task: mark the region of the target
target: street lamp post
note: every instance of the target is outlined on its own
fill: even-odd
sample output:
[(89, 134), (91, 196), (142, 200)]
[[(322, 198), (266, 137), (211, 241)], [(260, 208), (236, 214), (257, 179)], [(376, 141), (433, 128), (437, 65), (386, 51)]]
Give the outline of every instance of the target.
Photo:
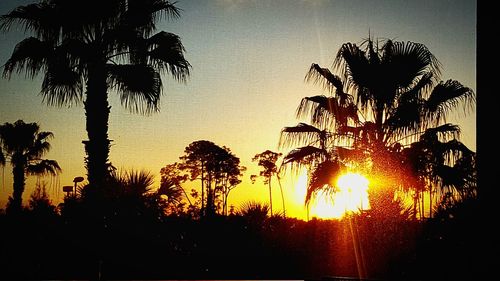
[(74, 183), (74, 195), (76, 195), (77, 189), (77, 184), (78, 182), (82, 182), (84, 179), (85, 178), (78, 176), (80, 177), (75, 177), (73, 181)]
[(63, 186), (63, 192), (66, 192), (66, 197), (68, 197), (70, 192), (74, 191), (73, 190), (73, 186), (69, 185), (67, 186)]

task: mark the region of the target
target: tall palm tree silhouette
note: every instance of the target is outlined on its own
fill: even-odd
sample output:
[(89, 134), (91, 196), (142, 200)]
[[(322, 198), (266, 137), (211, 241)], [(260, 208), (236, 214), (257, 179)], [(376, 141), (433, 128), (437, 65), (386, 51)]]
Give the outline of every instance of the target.
[[(304, 145), (289, 152), (284, 159), (284, 163), (294, 166), (309, 165), (311, 169), (306, 197), (306, 204), (320, 191), (328, 190), (334, 191), (335, 178), (348, 166), (368, 167), (371, 173), (372, 185), (393, 189), (410, 184), (406, 180), (409, 172), (404, 166), (401, 154), (402, 149), (419, 140), (426, 130), (441, 125), (451, 111), (459, 106), (470, 110), (475, 103), (475, 93), (455, 80), (439, 81), (441, 65), (424, 44), (410, 42), (399, 42), (390, 40), (376, 41), (368, 38), (359, 45), (348, 43), (343, 44), (335, 57), (333, 67), (340, 75), (333, 74), (328, 68), (323, 68), (313, 63), (306, 76), (306, 81), (319, 84), (329, 92), (328, 96), (315, 96), (303, 98), (297, 110), (297, 118), (310, 117), (311, 124), (301, 123), (293, 127), (286, 127), (281, 131), (280, 147)], [(451, 162), (456, 162), (467, 153), (463, 145), (458, 140), (458, 133), (450, 135), (458, 145), (453, 146), (449, 145), (446, 154)]]
[[(429, 215), (432, 216), (433, 211), (434, 193), (438, 193), (441, 200), (447, 199), (448, 203), (452, 203), (470, 198), (476, 198), (477, 192), (476, 154), (470, 150), (460, 142), (452, 137), (460, 132), (459, 126), (449, 124), (445, 124), (440, 126), (427, 129), (420, 137), (420, 139), (401, 151), (402, 162), (406, 171), (412, 177), (405, 179), (409, 182), (412, 182), (415, 193), (414, 200), (414, 210), (413, 215), (417, 214), (416, 206), (419, 206), (420, 216), (423, 217), (424, 203), (423, 191), (427, 190), (429, 195)], [(434, 191), (434, 187), (440, 188)]]
[(157, 29), (156, 22), (163, 18), (179, 18), (180, 12), (173, 2), (161, 0), (116, 0), (102, 1), (94, 0), (76, 1), (42, 0), (37, 3), (18, 7), (0, 18), (0, 29), (7, 32), (15, 23), (33, 34), (17, 44), (10, 58), (5, 65), (4, 76), (10, 77), (13, 72), (25, 72), (30, 79), (40, 73), (44, 74), (41, 91), (46, 104), (59, 106), (84, 103), (88, 140), (83, 141), (87, 155), (86, 162), (90, 186), (100, 187), (108, 174), (110, 141), (108, 137), (108, 124), (110, 109), (108, 98), (109, 91), (113, 90), (118, 94), (122, 105), (133, 112), (147, 114), (158, 111), (162, 92), (162, 82), (161, 73), (168, 73), (176, 80), (185, 82), (189, 74), (190, 64), (184, 57), (184, 48), (179, 37), (174, 34), (163, 31), (155, 33)]
[(25, 178), (26, 174), (31, 175), (56, 175), (62, 171), (56, 160), (41, 159), (49, 151), (51, 147), (48, 141), (54, 135), (50, 132), (41, 132), (38, 123), (25, 123), (21, 119), (13, 123), (5, 123), (0, 126), (0, 166), (4, 166), (8, 160), (13, 168), (13, 194), (9, 201), (9, 208), (14, 212), (20, 211), (22, 207), (22, 197), (25, 187)]

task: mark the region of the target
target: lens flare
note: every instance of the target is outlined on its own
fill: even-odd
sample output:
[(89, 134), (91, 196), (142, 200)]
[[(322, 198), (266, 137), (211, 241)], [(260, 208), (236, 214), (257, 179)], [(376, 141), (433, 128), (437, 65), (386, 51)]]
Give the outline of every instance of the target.
[[(339, 219), (349, 212), (357, 213), (361, 210), (365, 210), (370, 209), (370, 205), (368, 195), (368, 188), (369, 182), (367, 178), (357, 173), (346, 173), (338, 178), (336, 186), (337, 190), (333, 195), (327, 192), (319, 193), (310, 206), (310, 212), (311, 216), (326, 219), (334, 218)], [(306, 190), (307, 182), (302, 174), (301, 178), (302, 180), (297, 183), (297, 190)], [(298, 185), (302, 185), (300, 189)]]

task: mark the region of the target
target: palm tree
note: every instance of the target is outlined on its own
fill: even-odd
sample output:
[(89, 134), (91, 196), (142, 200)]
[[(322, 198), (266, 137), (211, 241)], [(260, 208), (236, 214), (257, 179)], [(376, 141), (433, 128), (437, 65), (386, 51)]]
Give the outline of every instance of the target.
[[(472, 90), (453, 80), (439, 81), (441, 64), (423, 44), (411, 42), (399, 42), (388, 40), (375, 42), (370, 38), (363, 41), (360, 46), (350, 43), (343, 44), (334, 60), (333, 67), (340, 75), (313, 63), (306, 76), (307, 81), (321, 84), (330, 94), (326, 96), (316, 96), (303, 98), (297, 110), (297, 118), (311, 117), (311, 124), (301, 123), (297, 126), (284, 128), (281, 133), (280, 146), (306, 145), (293, 150), (285, 156), (284, 162), (296, 167), (306, 165), (311, 165), (310, 179), (306, 199), (306, 204), (320, 191), (325, 189), (335, 191), (333, 184), (337, 175), (347, 168), (368, 169), (371, 174), (372, 184), (395, 191), (397, 187), (408, 186), (406, 170), (402, 169), (401, 150), (418, 140), (427, 129), (439, 126), (451, 111), (461, 105), (466, 109), (471, 109), (475, 102), (475, 96)], [(459, 160), (461, 154), (450, 153), (451, 163)], [(458, 144), (458, 134), (453, 134), (454, 141)]]
[(243, 203), (242, 203), (240, 207), (239, 214), (247, 219), (250, 224), (254, 226), (261, 227), (263, 223), (266, 219), (268, 215), (270, 209), (269, 205), (260, 203), (255, 201), (248, 201)]
[(161, 73), (170, 74), (176, 80), (185, 82), (189, 74), (190, 64), (184, 57), (184, 48), (179, 37), (174, 34), (163, 31), (155, 33), (157, 29), (156, 22), (163, 18), (178, 18), (181, 12), (174, 4), (164, 0), (113, 0), (105, 1), (91, 0), (79, 1), (41, 0), (37, 3), (18, 7), (0, 18), (0, 30), (7, 31), (15, 24), (19, 24), (23, 29), (34, 34), (17, 44), (10, 58), (6, 63), (3, 74), (9, 79), (13, 72), (26, 72), (28, 77), (33, 78), (40, 73), (44, 74), (40, 92), (46, 104), (60, 106), (84, 103), (88, 140), (83, 141), (87, 155), (86, 162), (90, 186), (102, 186), (108, 174), (110, 141), (108, 137), (108, 123), (110, 110), (108, 95), (110, 91), (115, 91), (119, 96), (122, 105), (133, 112), (147, 114), (159, 111), (160, 98), (162, 93), (162, 82)]
[(56, 160), (41, 159), (49, 151), (51, 147), (48, 141), (54, 135), (50, 132), (41, 132), (38, 123), (25, 123), (21, 119), (13, 123), (5, 123), (0, 126), (0, 161), (0, 165), (5, 165), (7, 161), (11, 164), (13, 171), (13, 195), (9, 199), (9, 208), (14, 212), (20, 211), (22, 207), (22, 197), (25, 187), (25, 179), (26, 175), (56, 175), (62, 171)]
[[(452, 136), (461, 132), (458, 126), (450, 124), (445, 124), (434, 128), (427, 129), (420, 137), (419, 141), (412, 143), (409, 147), (402, 149), (402, 162), (408, 174), (412, 176), (409, 180), (413, 180), (415, 194), (414, 198), (415, 206), (420, 204), (420, 217), (424, 217), (424, 204), (422, 192), (427, 190), (429, 194), (429, 215), (432, 216), (433, 206), (433, 196), (435, 192), (439, 193), (439, 197), (440, 201), (444, 199), (451, 203), (477, 197), (476, 154), (454, 138)], [(433, 187), (440, 187), (440, 190), (434, 190)], [(414, 213), (416, 216), (416, 210), (414, 209)]]

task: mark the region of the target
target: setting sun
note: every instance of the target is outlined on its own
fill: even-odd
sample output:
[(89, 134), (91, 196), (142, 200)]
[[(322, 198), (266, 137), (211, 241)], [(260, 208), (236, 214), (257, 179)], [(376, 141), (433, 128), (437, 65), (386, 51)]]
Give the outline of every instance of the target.
[[(310, 212), (311, 216), (325, 219), (332, 218), (341, 218), (348, 212), (359, 212), (359, 210), (365, 210), (370, 208), (370, 205), (368, 197), (368, 188), (369, 182), (367, 178), (357, 173), (348, 173), (338, 177), (337, 184), (338, 191), (332, 195), (326, 192), (320, 193), (318, 195), (312, 203), (310, 207)], [(306, 190), (307, 186), (307, 176), (304, 172), (297, 184), (297, 190)]]

